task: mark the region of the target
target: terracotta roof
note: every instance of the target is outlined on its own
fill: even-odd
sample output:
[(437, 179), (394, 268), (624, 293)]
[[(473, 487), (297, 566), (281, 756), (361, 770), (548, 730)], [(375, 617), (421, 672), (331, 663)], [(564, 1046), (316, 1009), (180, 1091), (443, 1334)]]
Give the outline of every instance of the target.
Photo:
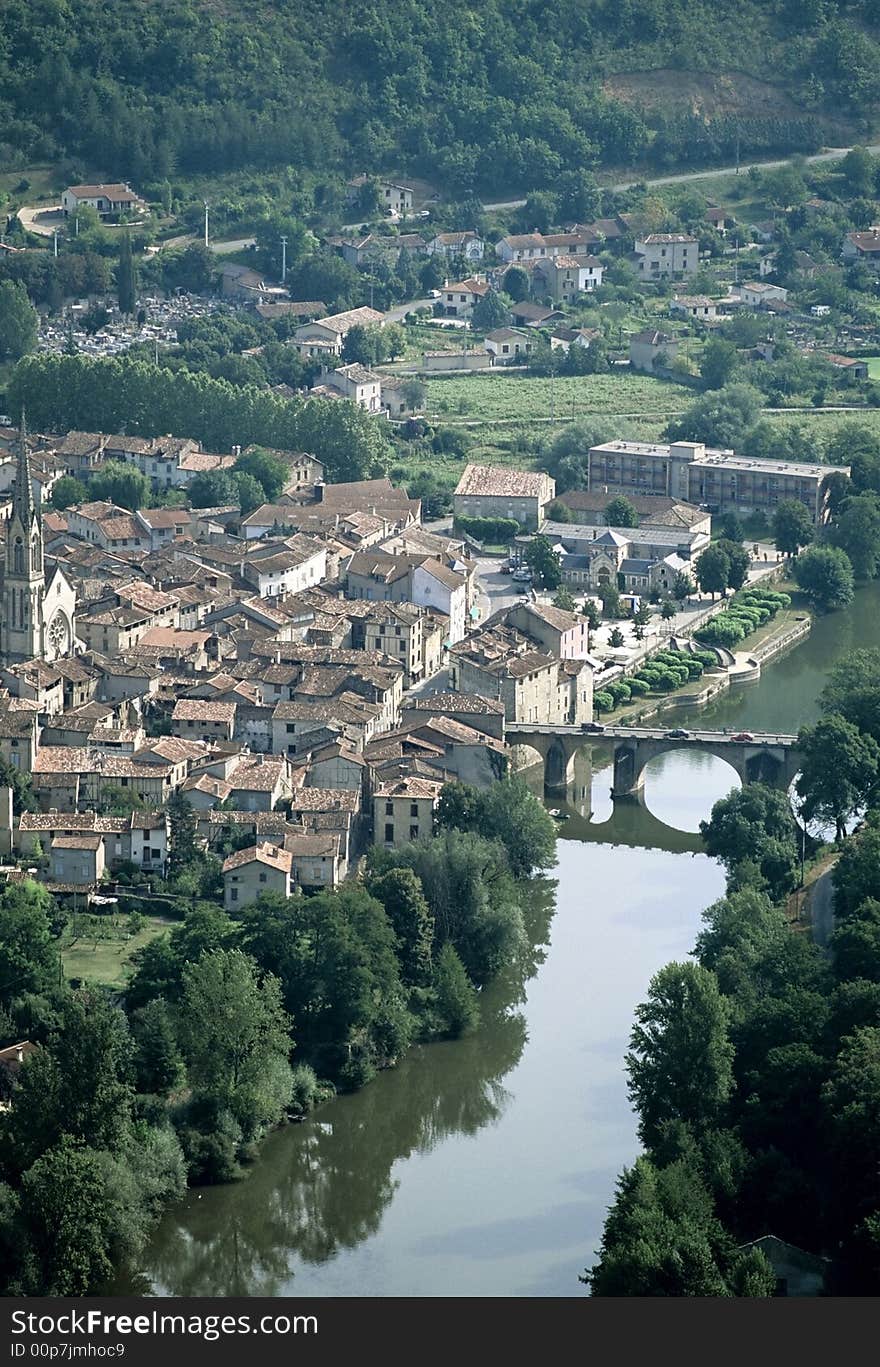
[(405, 777), (386, 784), (381, 784), (374, 790), (374, 799), (389, 799), (397, 797), (406, 798), (427, 798), (436, 799), (444, 785), (442, 780), (434, 780), (412, 777)]
[(234, 722), (236, 709), (236, 704), (232, 702), (222, 702), (197, 699), (178, 699), (172, 714), (172, 721), (220, 721), (228, 723)]
[(455, 490), (455, 496), (526, 497), (543, 497), (548, 490), (549, 478), (545, 473), (519, 470), (508, 467), (485, 466), (468, 463)]
[(291, 856), (289, 852), (267, 842), (260, 843), (236, 852), (229, 856), (223, 863), (222, 870), (224, 874), (254, 862), (264, 864), (281, 872), (289, 874), (291, 867)]

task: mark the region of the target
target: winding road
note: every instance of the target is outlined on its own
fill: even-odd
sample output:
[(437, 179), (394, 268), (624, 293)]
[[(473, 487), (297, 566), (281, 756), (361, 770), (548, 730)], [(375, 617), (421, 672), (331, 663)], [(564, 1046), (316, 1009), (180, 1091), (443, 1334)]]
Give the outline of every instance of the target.
[[(763, 170), (775, 169), (787, 165), (792, 161), (792, 156), (781, 159), (715, 168), (647, 179), (643, 178), (602, 186), (615, 192), (621, 192), (641, 184), (651, 187), (682, 183), (724, 175), (746, 173), (752, 169)], [(834, 161), (840, 159), (853, 149), (846, 147), (830, 149), (804, 158), (807, 164), (816, 164)], [(509, 201), (483, 204), (483, 209), (488, 212), (523, 207), (527, 200), (523, 198)], [(868, 145), (866, 150), (873, 154), (880, 154), (880, 144)]]

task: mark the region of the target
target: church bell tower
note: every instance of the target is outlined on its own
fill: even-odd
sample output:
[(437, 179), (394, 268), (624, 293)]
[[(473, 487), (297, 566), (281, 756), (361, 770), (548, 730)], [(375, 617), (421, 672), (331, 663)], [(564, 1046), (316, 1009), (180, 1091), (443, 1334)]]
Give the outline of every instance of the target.
[(2, 621), (0, 625), (0, 657), (6, 665), (37, 657), (44, 658), (45, 646), (44, 600), (45, 592), (42, 520), (34, 502), (25, 418), (22, 413), (12, 514), (8, 523), (2, 579)]

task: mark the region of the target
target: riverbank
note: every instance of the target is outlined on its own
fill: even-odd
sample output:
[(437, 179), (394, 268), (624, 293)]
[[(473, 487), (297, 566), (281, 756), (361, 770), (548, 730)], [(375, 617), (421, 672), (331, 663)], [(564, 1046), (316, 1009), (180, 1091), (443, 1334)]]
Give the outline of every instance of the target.
[[(805, 605), (793, 603), (791, 607), (781, 609), (775, 617), (760, 627), (742, 642), (743, 649), (736, 651), (734, 665), (714, 671), (709, 669), (697, 680), (690, 681), (671, 691), (650, 699), (627, 703), (603, 714), (603, 723), (613, 725), (638, 725), (652, 717), (684, 707), (702, 707), (738, 685), (755, 682), (760, 676), (762, 666), (799, 645), (811, 632), (814, 618)], [(667, 649), (668, 645), (660, 643), (657, 650)]]

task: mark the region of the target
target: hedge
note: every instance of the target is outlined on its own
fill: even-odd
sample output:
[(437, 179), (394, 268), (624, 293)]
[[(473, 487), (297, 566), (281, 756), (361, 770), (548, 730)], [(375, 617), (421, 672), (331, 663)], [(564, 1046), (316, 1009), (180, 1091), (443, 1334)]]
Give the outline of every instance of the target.
[(488, 518), (459, 516), (454, 519), (454, 530), (467, 534), (477, 540), (494, 544), (509, 544), (523, 529), (515, 519), (503, 518)]

